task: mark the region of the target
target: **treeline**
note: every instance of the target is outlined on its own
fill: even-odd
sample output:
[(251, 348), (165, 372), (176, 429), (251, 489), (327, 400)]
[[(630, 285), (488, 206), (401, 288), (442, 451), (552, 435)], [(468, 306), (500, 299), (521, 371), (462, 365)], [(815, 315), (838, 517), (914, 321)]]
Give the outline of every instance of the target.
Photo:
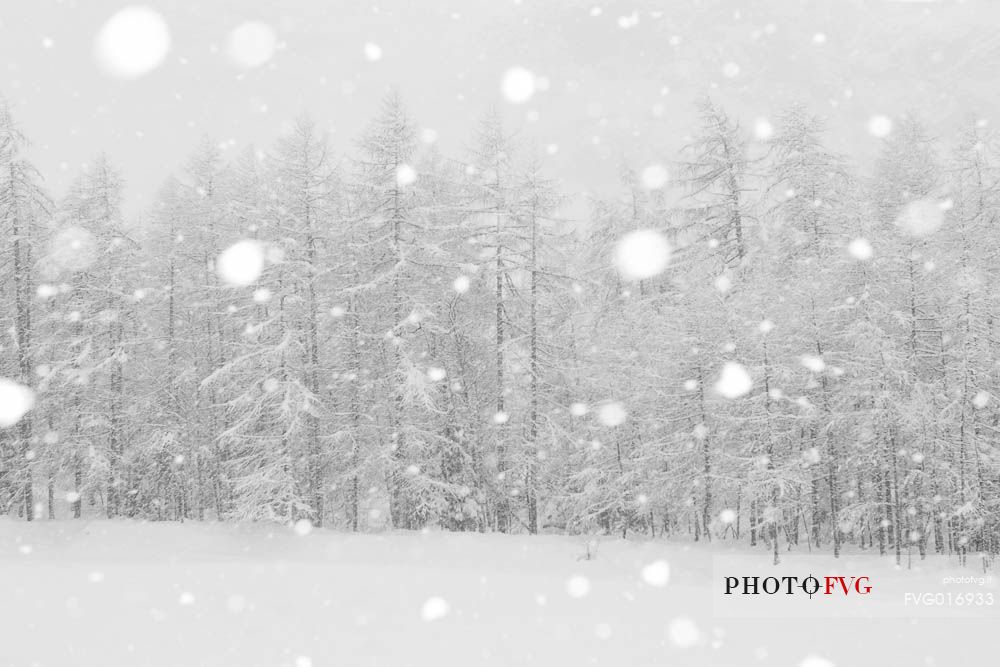
[[(797, 106), (750, 135), (710, 101), (701, 102), (695, 140), (670, 164), (624, 167), (620, 198), (593, 202), (588, 220), (563, 219), (565, 197), (533, 145), (487, 116), (463, 156), (443, 156), (391, 95), (349, 155), (334, 156), (322, 131), (303, 118), (269, 150), (248, 149), (231, 163), (206, 139), (146, 215), (130, 221), (121, 212), (123, 177), (103, 156), (93, 160), (60, 202), (50, 200), (6, 107), (0, 114), (0, 221), (3, 231), (0, 375), (34, 391), (34, 408), (0, 433), (0, 510), (29, 519), (101, 514), (162, 520), (298, 521), (353, 530), (439, 526), (450, 530), (685, 535), (698, 539), (742, 539), (769, 549), (864, 547), (886, 552), (996, 552), (1000, 546), (1000, 462), (997, 429), (1000, 239), (996, 137), (983, 122), (970, 121), (948, 145), (931, 140), (916, 120), (904, 118), (883, 139), (870, 176), (824, 145), (822, 121)], [(655, 248), (622, 248), (622, 239), (640, 229), (670, 244), (670, 262), (660, 273)]]

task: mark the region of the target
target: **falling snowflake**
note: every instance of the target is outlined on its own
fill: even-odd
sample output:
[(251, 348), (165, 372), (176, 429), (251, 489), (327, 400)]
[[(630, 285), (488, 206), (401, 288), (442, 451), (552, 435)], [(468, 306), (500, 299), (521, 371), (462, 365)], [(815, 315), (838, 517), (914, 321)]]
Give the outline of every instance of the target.
[(815, 655), (809, 655), (799, 663), (799, 667), (835, 667), (835, 663), (822, 657)]
[(767, 141), (773, 137), (774, 133), (774, 129), (771, 123), (766, 118), (758, 118), (754, 124), (754, 136), (759, 141)]
[(726, 524), (732, 524), (736, 521), (737, 515), (735, 511), (729, 508), (722, 510), (719, 514), (719, 519), (721, 523)]
[(159, 13), (147, 7), (137, 6), (129, 6), (118, 11), (104, 24), (97, 35), (95, 48), (97, 57), (102, 67), (110, 74), (117, 77), (129, 79), (141, 76), (159, 67), (165, 59), (171, 44), (170, 32), (166, 22)]
[(627, 234), (617, 243), (615, 255), (615, 263), (622, 276), (630, 280), (642, 280), (650, 278), (662, 272), (669, 264), (671, 249), (665, 238), (658, 231), (646, 229), (634, 231)]
[(466, 276), (458, 276), (453, 282), (453, 288), (457, 293), (461, 294), (467, 292), (470, 286), (470, 279)]
[(696, 624), (691, 619), (684, 617), (672, 619), (669, 625), (668, 630), (669, 637), (672, 643), (681, 648), (686, 648), (696, 645), (700, 640), (701, 634)]
[(620, 29), (626, 30), (637, 26), (639, 22), (639, 16), (638, 12), (633, 12), (629, 15), (623, 15), (618, 18), (617, 23)]
[(857, 238), (850, 241), (847, 248), (850, 255), (854, 258), (860, 261), (866, 261), (871, 259), (874, 253), (871, 244), (867, 239), (861, 238)]
[(648, 585), (655, 587), (665, 587), (669, 581), (670, 575), (670, 570), (669, 563), (664, 560), (657, 560), (646, 565), (642, 568), (641, 575), (644, 582)]
[(714, 285), (717, 290), (721, 293), (725, 293), (729, 291), (732, 287), (732, 281), (727, 275), (723, 274), (717, 277), (714, 281)]
[(972, 402), (975, 408), (980, 409), (985, 408), (989, 403), (991, 399), (990, 393), (985, 391), (980, 391), (975, 394), (972, 400)]
[(649, 190), (654, 190), (661, 189), (667, 184), (669, 176), (667, 169), (661, 164), (656, 163), (647, 166), (641, 171), (640, 178), (643, 187)]
[(877, 138), (885, 138), (892, 132), (893, 126), (893, 122), (889, 117), (882, 115), (874, 115), (867, 121), (867, 129), (870, 134)]
[(406, 187), (417, 181), (417, 172), (413, 167), (407, 164), (401, 164), (396, 171), (396, 183), (401, 187)]
[(47, 300), (56, 296), (59, 291), (56, 286), (48, 284), (40, 284), (36, 290), (37, 297), (42, 300)]
[(529, 70), (522, 67), (512, 67), (503, 74), (501, 82), (501, 92), (507, 101), (514, 104), (523, 104), (532, 98), (537, 88), (537, 80), (535, 74)]
[(31, 389), (12, 380), (0, 378), (0, 428), (8, 428), (19, 422), (23, 416), (33, 408), (35, 403), (35, 394)]
[(735, 362), (726, 362), (724, 365), (714, 386), (715, 391), (726, 399), (734, 399), (739, 398), (749, 393), (753, 386), (753, 383), (749, 373), (743, 365)]
[(906, 205), (896, 221), (897, 226), (907, 233), (915, 237), (924, 237), (933, 234), (942, 226), (944, 218), (944, 209), (939, 201), (927, 199), (918, 199)]
[(268, 62), (273, 56), (277, 47), (277, 37), (274, 30), (269, 24), (259, 21), (249, 21), (241, 24), (229, 34), (227, 45), (227, 52), (231, 60), (237, 65), (246, 69), (256, 68)]
[(217, 266), (218, 273), (225, 282), (232, 286), (246, 286), (256, 281), (263, 271), (265, 258), (262, 244), (254, 240), (244, 240), (231, 245), (219, 255)]
[(610, 402), (602, 405), (598, 408), (598, 418), (602, 425), (609, 427), (615, 427), (621, 425), (626, 421), (628, 414), (623, 405), (617, 402)]
[(800, 363), (809, 370), (815, 373), (820, 373), (825, 369), (826, 365), (824, 361), (821, 357), (813, 355), (803, 355), (800, 359)]
[(313, 524), (309, 519), (303, 518), (296, 521), (292, 527), (297, 536), (305, 536), (311, 533), (313, 529)]
[(376, 62), (381, 60), (383, 53), (382, 49), (378, 44), (371, 42), (364, 43), (364, 52), (366, 59), (370, 62)]
[(569, 595), (574, 598), (582, 598), (589, 594), (591, 588), (591, 584), (588, 578), (582, 575), (574, 575), (567, 580), (566, 585), (566, 590)]
[(430, 597), (424, 603), (421, 608), (421, 618), (425, 621), (429, 622), (438, 620), (445, 617), (450, 611), (450, 605), (446, 600), (440, 597)]

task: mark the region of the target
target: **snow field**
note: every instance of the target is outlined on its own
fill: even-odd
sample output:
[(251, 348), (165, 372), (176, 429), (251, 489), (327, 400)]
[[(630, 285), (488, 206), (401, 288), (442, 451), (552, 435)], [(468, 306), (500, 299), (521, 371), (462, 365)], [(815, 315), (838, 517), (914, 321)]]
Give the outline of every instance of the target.
[(586, 538), (432, 533), (343, 534), (317, 529), (303, 535), (283, 527), (88, 521), (4, 522), (0, 522), (0, 621), (0, 665), (8, 666), (221, 665), (292, 667), (335, 665), (635, 665), (825, 665), (850, 666), (870, 664), (868, 657), (889, 649), (902, 665), (988, 665), (980, 651), (997, 619), (934, 620), (930, 619), (715, 619), (712, 614), (712, 554), (739, 553), (707, 545), (601, 539), (595, 559), (585, 560)]

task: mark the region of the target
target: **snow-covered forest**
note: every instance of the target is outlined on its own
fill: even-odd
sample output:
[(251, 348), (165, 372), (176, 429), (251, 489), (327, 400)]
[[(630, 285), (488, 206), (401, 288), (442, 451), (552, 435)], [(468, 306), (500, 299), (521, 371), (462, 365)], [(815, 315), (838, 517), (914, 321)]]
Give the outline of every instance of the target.
[(488, 112), (459, 154), (445, 154), (391, 93), (347, 153), (335, 154), (324, 131), (304, 115), (272, 146), (247, 146), (237, 160), (225, 161), (217, 141), (206, 137), (140, 216), (122, 212), (128, 175), (98, 154), (62, 198), (54, 198), (26, 155), (29, 143), (8, 106), (0, 107), (0, 331), (0, 511), (25, 520), (100, 516), (172, 521), (274, 522), (362, 531), (392, 528), (527, 533), (598, 533), (744, 541), (762, 550), (864, 548), (884, 553), (1000, 550), (1000, 459), (997, 447), (1000, 327), (997, 135), (974, 116), (946, 137), (931, 137), (916, 117), (873, 117), (867, 128), (880, 153), (874, 161), (837, 153), (820, 117), (804, 106), (776, 110), (769, 121), (745, 122), (704, 98), (685, 150), (650, 165), (623, 161), (617, 197), (588, 199), (587, 216), (567, 214), (573, 193), (546, 164), (546, 147)]

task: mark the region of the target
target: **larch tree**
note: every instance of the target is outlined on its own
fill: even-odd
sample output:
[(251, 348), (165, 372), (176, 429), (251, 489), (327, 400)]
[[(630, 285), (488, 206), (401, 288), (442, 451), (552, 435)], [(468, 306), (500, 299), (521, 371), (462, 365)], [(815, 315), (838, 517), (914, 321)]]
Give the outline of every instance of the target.
[[(10, 348), (13, 358), (2, 357), (0, 374), (10, 376), (23, 386), (32, 387), (35, 383), (36, 350), (38, 344), (33, 335), (33, 316), (35, 309), (35, 274), (41, 243), (43, 226), (50, 208), (49, 200), (42, 187), (40, 173), (23, 154), (28, 145), (26, 139), (16, 126), (8, 104), (0, 97), (0, 233), (5, 238), (0, 250), (0, 270), (4, 286), (0, 294), (0, 303), (4, 304), (3, 329), (11, 332)], [(28, 521), (34, 517), (35, 505), (32, 486), (36, 414), (29, 413), (19, 420), (12, 435), (0, 433), (0, 508), (20, 500), (18, 510)]]

